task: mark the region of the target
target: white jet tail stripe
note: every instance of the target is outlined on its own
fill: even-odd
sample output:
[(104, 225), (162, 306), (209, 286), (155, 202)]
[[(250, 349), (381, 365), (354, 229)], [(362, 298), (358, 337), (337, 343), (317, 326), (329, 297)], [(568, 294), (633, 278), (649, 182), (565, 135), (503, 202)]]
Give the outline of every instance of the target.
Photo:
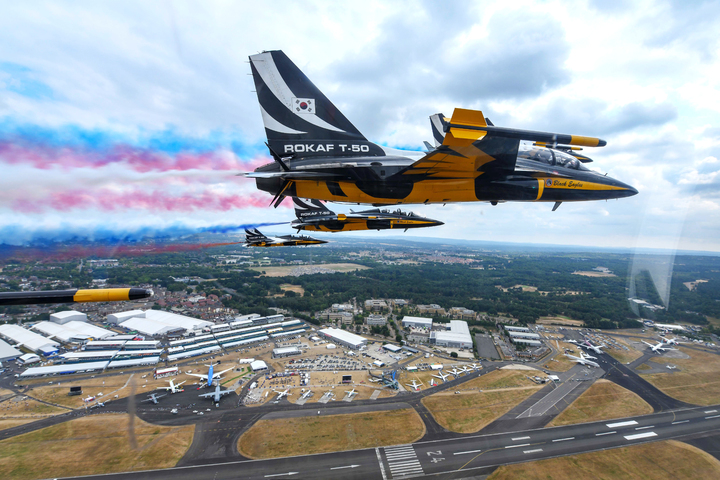
[[(271, 54), (269, 51), (250, 57), (261, 78), (275, 96), (291, 111), (296, 115), (298, 114), (293, 110), (292, 101), (295, 96), (282, 77), (276, 66)], [(348, 133), (331, 125), (313, 114), (303, 114), (302, 119), (316, 126), (332, 131), (344, 133)]]

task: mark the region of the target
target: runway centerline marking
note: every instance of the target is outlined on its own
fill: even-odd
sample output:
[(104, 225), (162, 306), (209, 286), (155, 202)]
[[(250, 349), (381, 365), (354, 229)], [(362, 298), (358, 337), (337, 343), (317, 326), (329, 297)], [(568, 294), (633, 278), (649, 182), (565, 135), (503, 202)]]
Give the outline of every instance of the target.
[(564, 438), (552, 440), (552, 442), (557, 442), (573, 440), (576, 438), (574, 437), (566, 437), (568, 438)]
[(460, 455), (464, 454), (477, 453), (483, 451), (481, 450), (475, 450), (471, 451), (466, 451), (460, 452), (456, 452), (452, 455)]
[(684, 420), (682, 421), (677, 421), (670, 423), (673, 425), (685, 423), (689, 422), (689, 420)]
[(330, 468), (330, 470), (334, 470), (352, 468), (350, 469), (360, 467), (360, 465), (348, 465), (350, 466), (346, 466), (334, 467)]
[(513, 441), (526, 440), (531, 438), (529, 436), (525, 436), (523, 437), (519, 437), (510, 439)]
[(717, 410), (711, 410), (707, 411), (704, 411), (705, 414), (716, 413), (717, 413)]
[(636, 430), (641, 430), (645, 429), (654, 428), (654, 426), (650, 425), (652, 426), (648, 426), (638, 427), (634, 429)]
[(612, 432), (597, 433), (596, 436), (601, 436), (606, 435), (618, 433), (615, 431), (610, 431)]
[(544, 451), (540, 448), (539, 449), (535, 449), (531, 450), (523, 451), (524, 454), (528, 454), (533, 453), (540, 452)]
[(268, 478), (282, 476), (290, 476), (295, 475), (300, 473), (298, 472), (287, 472), (289, 473), (273, 474), (269, 475), (265, 475), (265, 478)]
[(505, 449), (521, 447), (529, 446), (532, 444), (528, 443), (527, 443), (525, 444), (511, 445), (503, 447), (505, 448)]
[(720, 415), (713, 415), (715, 416), (710, 416), (704, 418), (706, 419), (711, 419), (720, 417)]
[(609, 428), (614, 428), (628, 426), (637, 425), (638, 423), (639, 422), (633, 420), (633, 421), (618, 422), (618, 423), (607, 424), (605, 425)]

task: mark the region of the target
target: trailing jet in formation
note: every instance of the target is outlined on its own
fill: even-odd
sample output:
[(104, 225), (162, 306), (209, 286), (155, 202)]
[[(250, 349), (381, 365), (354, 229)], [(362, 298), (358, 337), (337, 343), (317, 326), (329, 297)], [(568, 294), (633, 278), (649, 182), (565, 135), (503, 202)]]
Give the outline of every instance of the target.
[(274, 161), (242, 175), (256, 179), (257, 188), (274, 195), (272, 202), (276, 207), (287, 196), (338, 202), (375, 205), (418, 204), (488, 201), (492, 204), (509, 201), (531, 201), (554, 202), (553, 211), (563, 202), (614, 199), (632, 196), (639, 192), (631, 186), (588, 169), (583, 165), (593, 160), (578, 153), (579, 147), (602, 147), (606, 141), (597, 138), (496, 127), (479, 111), (456, 109), (450, 119), (438, 113), (430, 118), (436, 144), (427, 153), (395, 150), (370, 142), (300, 70), (282, 51), (268, 51), (249, 57), (270, 153)]
[(227, 395), (234, 392), (231, 390), (222, 390), (220, 384), (218, 382), (214, 391), (209, 393), (201, 394), (200, 393), (199, 397), (206, 398), (212, 398), (215, 403), (219, 403), (222, 396)]
[(292, 227), (298, 230), (321, 231), (331, 232), (365, 230), (404, 229), (428, 227), (443, 225), (443, 222), (419, 216), (411, 212), (405, 213), (400, 210), (392, 211), (379, 209), (375, 209), (345, 214), (337, 214), (330, 210), (318, 200), (305, 200), (293, 197), (297, 219), (292, 222)]
[(329, 243), (326, 241), (315, 239), (311, 237), (300, 235), (286, 235), (278, 237), (267, 237), (256, 229), (246, 230), (246, 239), (245, 246), (250, 247), (271, 247), (294, 246), (298, 246), (322, 244)]
[(185, 390), (179, 387), (183, 384), (187, 382), (185, 381), (181, 382), (176, 385), (175, 386), (173, 379), (169, 380), (170, 386), (160, 387), (157, 389), (163, 389), (167, 391), (170, 391), (171, 394), (182, 392)]
[(206, 365), (209, 369), (207, 375), (192, 373), (185, 373), (188, 375), (198, 377), (205, 382), (204, 385), (208, 387), (212, 386), (215, 380), (219, 381), (222, 379), (221, 375), (233, 369), (231, 368), (215, 373), (214, 368), (215, 365), (211, 364), (212, 365)]
[(580, 351), (580, 357), (568, 354), (563, 354), (568, 358), (573, 361), (580, 364), (595, 367), (599, 367), (599, 364), (588, 359), (594, 359), (596, 358), (591, 356), (587, 355)]
[(671, 350), (676, 350), (678, 349), (667, 347), (663, 342), (659, 342), (655, 345), (644, 341), (641, 341), (648, 346), (649, 346), (652, 351), (653, 352), (659, 354), (666, 351)]

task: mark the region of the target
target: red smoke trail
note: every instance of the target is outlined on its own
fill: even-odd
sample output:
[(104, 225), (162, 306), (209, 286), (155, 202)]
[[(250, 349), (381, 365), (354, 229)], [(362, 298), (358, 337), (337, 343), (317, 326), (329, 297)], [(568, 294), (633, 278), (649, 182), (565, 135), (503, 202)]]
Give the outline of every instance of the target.
[(219, 171), (251, 171), (259, 166), (272, 161), (266, 157), (259, 157), (248, 160), (241, 159), (232, 151), (224, 150), (201, 153), (180, 153), (173, 155), (161, 152), (156, 152), (127, 145), (118, 145), (106, 151), (98, 151), (69, 147), (50, 147), (35, 145), (28, 147), (6, 142), (0, 142), (0, 160), (9, 164), (29, 164), (38, 169), (47, 169), (58, 167), (68, 170), (76, 168), (98, 168), (112, 164), (125, 164), (129, 169), (139, 172), (200, 170)]
[[(87, 210), (94, 209), (105, 211), (136, 210), (176, 212), (190, 212), (199, 210), (218, 211), (226, 211), (251, 207), (265, 208), (270, 205), (270, 196), (252, 195), (235, 195), (219, 194), (208, 191), (204, 191), (196, 194), (190, 193), (178, 195), (169, 195), (161, 191), (148, 192), (143, 190), (135, 190), (127, 192), (121, 192), (105, 189), (94, 191), (90, 190), (53, 193), (42, 199), (15, 199), (10, 207), (16, 211), (24, 213), (41, 213), (49, 210), (64, 211), (79, 209)], [(292, 208), (291, 202), (284, 202), (280, 204), (285, 208)]]

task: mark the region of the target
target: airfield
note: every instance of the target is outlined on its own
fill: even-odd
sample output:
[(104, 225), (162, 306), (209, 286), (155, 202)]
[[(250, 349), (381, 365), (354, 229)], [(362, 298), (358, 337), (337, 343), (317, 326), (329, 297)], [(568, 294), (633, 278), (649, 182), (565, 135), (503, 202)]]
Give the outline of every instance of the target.
[[(185, 381), (184, 391), (160, 397), (157, 404), (144, 401), (158, 387), (167, 385), (167, 379), (153, 379), (149, 368), (101, 375), (27, 381), (18, 387), (8, 375), (0, 379), (0, 450), (14, 453), (0, 455), (0, 468), (12, 472), (11, 478), (38, 478), (50, 470), (55, 450), (43, 448), (62, 439), (77, 448), (105, 459), (103, 469), (80, 462), (65, 462), (67, 475), (95, 475), (96, 479), (113, 472), (113, 477), (140, 478), (197, 478), (198, 470), (219, 478), (257, 478), (339, 478), (388, 479), (439, 475), (450, 479), (493, 474), (493, 478), (508, 478), (534, 468), (534, 461), (556, 462), (542, 468), (563, 470), (563, 459), (617, 462), (653, 441), (682, 460), (684, 454), (700, 458), (708, 472), (720, 472), (720, 462), (703, 450), (717, 455), (720, 438), (720, 396), (717, 392), (720, 358), (716, 349), (690, 344), (658, 355), (641, 342), (659, 338), (654, 332), (591, 332), (578, 328), (545, 325), (542, 336), (551, 353), (535, 362), (499, 361), (466, 362), (422, 346), (419, 352), (394, 358), (375, 341), (363, 353), (334, 348), (302, 337), (297, 340), (306, 346), (299, 357), (270, 358), (274, 344), (268, 343), (180, 364), (180, 371), (207, 372), (206, 363), (222, 361), (217, 370), (231, 368), (219, 383), (233, 392), (218, 403), (197, 396), (212, 390), (197, 384), (197, 378), (181, 373), (173, 381)], [(584, 339), (607, 345), (606, 353), (594, 354), (599, 368), (576, 364), (564, 355)], [(79, 382), (87, 393), (113, 393), (103, 406), (87, 408), (79, 397), (67, 397), (67, 386)], [(243, 361), (248, 358), (264, 359), (271, 370), (254, 374)], [(132, 417), (137, 452), (134, 456), (127, 429)], [(394, 370), (399, 389), (384, 386), (380, 376), (389, 379)], [(591, 457), (612, 448), (613, 460)], [(368, 366), (377, 358), (388, 364), (381, 369)], [(114, 436), (96, 425), (114, 425)], [(46, 450), (44, 463), (32, 453)], [(547, 381), (548, 375), (557, 375), (558, 381)]]

